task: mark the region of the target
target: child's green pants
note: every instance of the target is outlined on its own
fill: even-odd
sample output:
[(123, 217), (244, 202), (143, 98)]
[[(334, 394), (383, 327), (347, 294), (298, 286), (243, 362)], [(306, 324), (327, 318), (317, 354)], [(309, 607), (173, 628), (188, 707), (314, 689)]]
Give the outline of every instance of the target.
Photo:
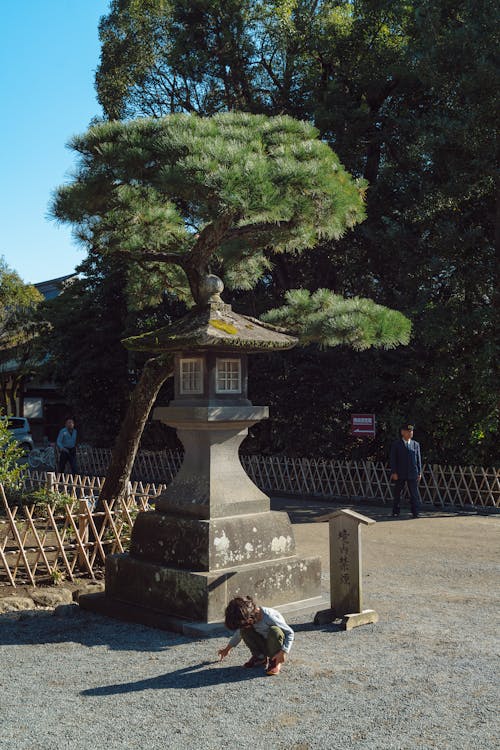
[(240, 632), (242, 639), (250, 650), (253, 656), (258, 656), (262, 655), (270, 657), (274, 656), (280, 651), (285, 639), (285, 633), (277, 626), (271, 626), (267, 638), (256, 632), (252, 627), (246, 628), (242, 628)]

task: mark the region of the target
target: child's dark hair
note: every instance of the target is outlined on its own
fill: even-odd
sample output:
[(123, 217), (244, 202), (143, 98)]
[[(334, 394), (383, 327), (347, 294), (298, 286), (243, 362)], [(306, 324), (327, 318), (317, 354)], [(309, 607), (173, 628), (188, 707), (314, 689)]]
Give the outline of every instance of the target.
[(251, 597), (247, 596), (248, 597), (237, 597), (231, 600), (228, 604), (225, 611), (225, 625), (230, 630), (236, 630), (242, 627), (242, 625), (255, 621), (257, 610), (257, 606)]

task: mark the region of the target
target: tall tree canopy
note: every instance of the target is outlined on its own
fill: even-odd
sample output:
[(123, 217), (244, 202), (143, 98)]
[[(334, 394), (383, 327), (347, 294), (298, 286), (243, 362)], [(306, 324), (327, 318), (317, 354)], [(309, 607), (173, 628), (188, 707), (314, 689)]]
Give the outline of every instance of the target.
[[(206, 114), (228, 110), (290, 115), (313, 122), (352, 175), (367, 179), (367, 220), (339, 240), (323, 241), (315, 252), (315, 264), (308, 264), (305, 256), (278, 256), (269, 272), (273, 283), (257, 287), (256, 301), (239, 300), (261, 309), (279, 304), (282, 292), (302, 286), (313, 292), (325, 286), (344, 296), (362, 295), (406, 312), (415, 322), (415, 335), (409, 347), (401, 351), (371, 354), (368, 368), (364, 355), (294, 352), (294, 376), (311, 372), (311, 355), (320, 379), (328, 371), (330, 401), (320, 404), (344, 430), (333, 430), (332, 423), (302, 425), (311, 445), (359, 451), (359, 455), (383, 455), (388, 436), (403, 415), (417, 422), (429, 460), (494, 461), (498, 439), (498, 349), (494, 339), (498, 305), (494, 306), (497, 187), (495, 153), (498, 28), (496, 5), (490, 0), (420, 0), (414, 4), (395, 0), (294, 0), (223, 2), (216, 0), (151, 0), (147, 3), (115, 0), (100, 26), (102, 53), (96, 80), (99, 99), (107, 117), (156, 116), (179, 111)], [(346, 431), (349, 410), (377, 410), (381, 439), (363, 447), (349, 441)]]
[[(364, 216), (363, 185), (352, 180), (331, 150), (317, 138), (313, 127), (286, 117), (270, 118), (245, 114), (223, 114), (208, 118), (177, 114), (163, 119), (141, 119), (127, 123), (110, 122), (92, 127), (84, 136), (74, 138), (71, 145), (80, 155), (79, 168), (74, 180), (57, 191), (53, 209), (56, 218), (76, 224), (77, 236), (99, 253), (117, 252), (140, 263), (150, 263), (159, 274), (166, 264), (182, 268), (195, 303), (199, 301), (199, 275), (208, 273), (209, 263), (218, 261), (247, 284), (253, 285), (269, 262), (265, 257), (265, 251), (295, 253), (314, 246), (322, 239), (338, 238)], [(182, 288), (182, 279), (170, 280), (172, 288)]]

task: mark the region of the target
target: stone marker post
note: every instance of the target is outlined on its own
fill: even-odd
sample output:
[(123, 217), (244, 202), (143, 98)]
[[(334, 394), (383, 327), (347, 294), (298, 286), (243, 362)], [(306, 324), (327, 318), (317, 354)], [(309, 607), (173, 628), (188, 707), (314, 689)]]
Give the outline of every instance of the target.
[(361, 524), (375, 524), (374, 520), (349, 509), (342, 509), (333, 513), (318, 517), (317, 522), (329, 521), (331, 608), (317, 613), (314, 620), (316, 624), (325, 624), (341, 617), (344, 629), (349, 630), (359, 625), (377, 622), (379, 617), (374, 610), (363, 610), (362, 597), (362, 563), (361, 540)]

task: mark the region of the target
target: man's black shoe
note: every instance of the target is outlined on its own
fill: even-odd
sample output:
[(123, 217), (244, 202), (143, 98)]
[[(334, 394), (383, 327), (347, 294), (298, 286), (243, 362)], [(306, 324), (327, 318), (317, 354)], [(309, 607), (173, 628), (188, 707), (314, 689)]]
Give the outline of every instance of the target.
[(400, 513), (398, 512), (394, 512), (393, 510), (392, 515), (393, 518), (399, 517)]

